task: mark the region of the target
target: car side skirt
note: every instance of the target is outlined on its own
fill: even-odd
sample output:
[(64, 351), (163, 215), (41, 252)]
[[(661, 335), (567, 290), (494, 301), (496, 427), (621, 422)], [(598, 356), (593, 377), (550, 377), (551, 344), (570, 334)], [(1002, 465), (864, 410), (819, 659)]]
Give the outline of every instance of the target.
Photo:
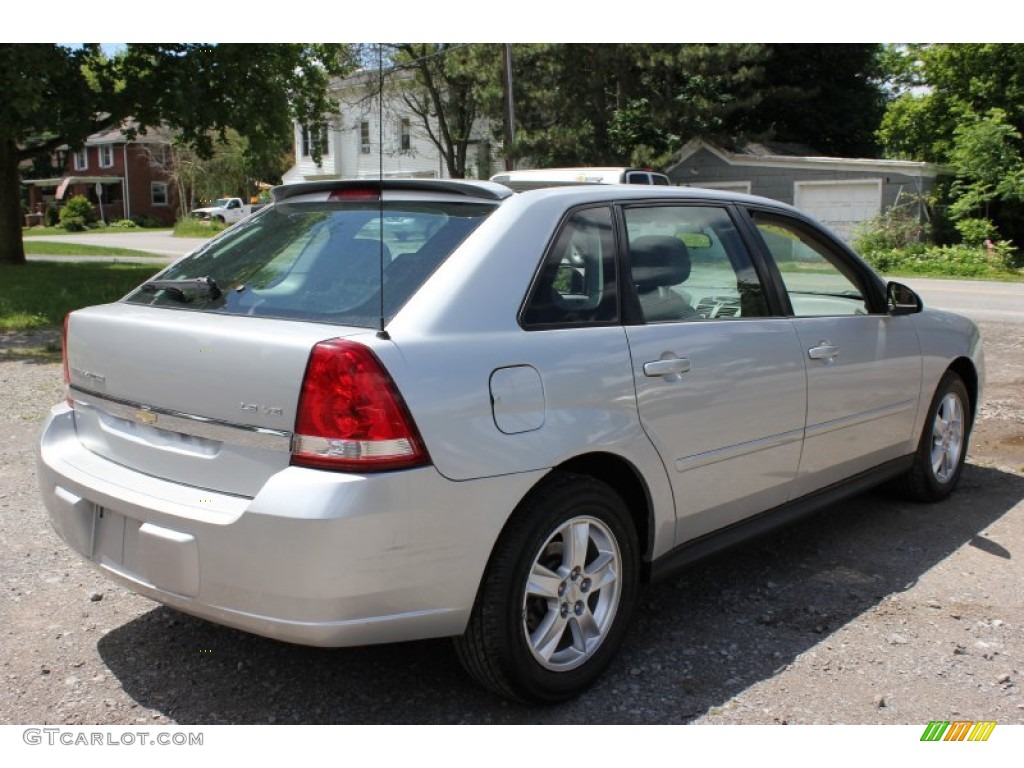
[(846, 480), (753, 516), (733, 525), (686, 542), (678, 546), (647, 565), (645, 579), (653, 583), (670, 577), (696, 562), (738, 544), (763, 535), (820, 511), (824, 508), (864, 492), (906, 472), (911, 468), (914, 458), (912, 454), (885, 463)]

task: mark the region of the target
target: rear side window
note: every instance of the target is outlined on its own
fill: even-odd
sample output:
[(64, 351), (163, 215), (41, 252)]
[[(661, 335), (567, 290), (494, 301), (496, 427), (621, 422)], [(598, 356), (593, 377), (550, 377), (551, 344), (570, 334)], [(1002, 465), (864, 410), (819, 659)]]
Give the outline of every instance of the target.
[(766, 316), (769, 312), (762, 284), (729, 214), (724, 208), (700, 206), (657, 205), (633, 207), (626, 210), (625, 216), (630, 256), (630, 274), (645, 322), (669, 322), (707, 319), (724, 320)]
[(578, 210), (566, 221), (555, 240), (537, 277), (521, 317), (524, 327), (545, 327), (615, 322), (618, 318), (618, 299), (616, 287), (615, 242), (612, 226), (612, 213), (608, 207)]
[[(286, 201), (265, 209), (155, 277), (153, 285), (140, 287), (126, 298), (126, 302), (219, 313), (288, 318), (375, 328), (382, 310), (388, 322), (424, 282), (495, 207), (481, 202), (387, 201), (382, 209), (378, 201), (304, 202)], [(170, 285), (167, 281), (186, 281), (209, 277), (217, 290), (192, 290), (184, 284)]]

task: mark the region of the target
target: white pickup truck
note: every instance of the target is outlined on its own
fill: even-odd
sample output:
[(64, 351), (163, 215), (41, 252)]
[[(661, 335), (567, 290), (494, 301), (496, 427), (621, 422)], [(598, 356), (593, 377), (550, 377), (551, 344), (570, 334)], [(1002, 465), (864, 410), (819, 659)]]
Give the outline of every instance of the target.
[(235, 197), (227, 197), (218, 199), (210, 206), (195, 209), (191, 211), (192, 216), (202, 220), (217, 221), (221, 223), (232, 224), (247, 216), (261, 206), (244, 204), (241, 198)]

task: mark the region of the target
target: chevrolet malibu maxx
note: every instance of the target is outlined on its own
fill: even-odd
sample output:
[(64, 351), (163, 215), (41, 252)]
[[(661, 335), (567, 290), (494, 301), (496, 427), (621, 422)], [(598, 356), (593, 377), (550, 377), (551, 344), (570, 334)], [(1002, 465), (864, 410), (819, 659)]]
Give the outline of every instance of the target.
[(961, 472), (985, 374), (978, 330), (961, 316), (925, 308), (911, 288), (881, 278), (831, 233), (794, 209), (765, 199), (694, 189), (605, 185), (513, 192), (492, 182), (322, 181), (276, 188), (273, 202), (114, 303), (72, 312), (65, 326), (66, 401), (51, 410), (38, 446), (41, 493), (61, 539), (112, 579), (175, 610), (300, 645), (345, 646), (451, 636), (464, 667), (479, 682), (503, 695), (529, 701), (557, 701), (579, 693), (607, 668), (622, 641), (641, 587), (709, 553), (881, 483), (920, 502), (937, 503), (953, 491)]

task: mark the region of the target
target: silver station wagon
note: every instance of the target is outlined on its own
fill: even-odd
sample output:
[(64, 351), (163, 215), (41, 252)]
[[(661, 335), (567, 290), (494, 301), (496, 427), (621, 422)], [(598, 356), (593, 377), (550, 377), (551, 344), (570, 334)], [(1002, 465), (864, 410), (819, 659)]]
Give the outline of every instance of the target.
[(558, 701), (582, 691), (608, 666), (621, 642), (641, 587), (713, 551), (883, 482), (922, 502), (940, 501), (958, 484), (984, 379), (979, 331), (963, 317), (925, 308), (910, 288), (882, 280), (841, 242), (798, 211), (769, 200), (695, 189), (604, 184), (514, 193), (492, 182), (321, 181), (277, 188), (272, 204), (169, 267), (117, 303), (75, 311), (65, 323), (66, 402), (52, 408), (38, 448), (41, 491), (54, 527), (63, 540), (112, 579), (159, 602), (221, 624), (297, 644), (345, 646), (451, 636), (463, 665), (479, 682), (501, 694), (529, 701)]

